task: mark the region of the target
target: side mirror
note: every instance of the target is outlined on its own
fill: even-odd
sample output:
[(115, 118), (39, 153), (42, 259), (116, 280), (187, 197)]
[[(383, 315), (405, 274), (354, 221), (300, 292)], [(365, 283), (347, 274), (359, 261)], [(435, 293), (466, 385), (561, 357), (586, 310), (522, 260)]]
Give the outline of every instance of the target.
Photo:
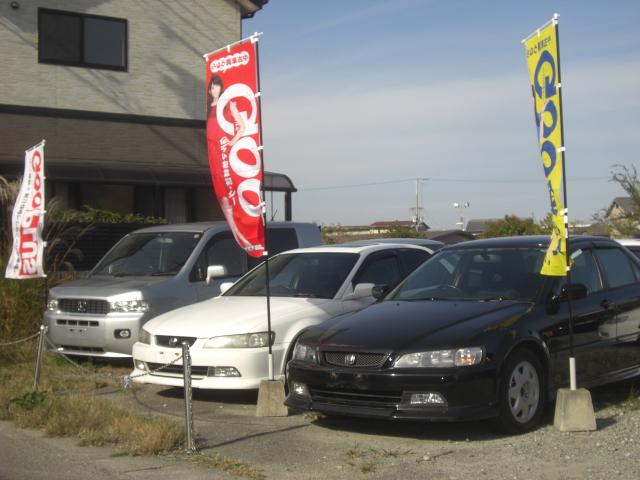
[(220, 285), (220, 292), (221, 296), (223, 294), (231, 288), (234, 284), (234, 282), (225, 282)]
[[(585, 284), (579, 283), (572, 283), (570, 290), (570, 298), (573, 300), (578, 300), (586, 297), (588, 293), (588, 290)], [(564, 285), (561, 290), (560, 295), (560, 299), (565, 300), (569, 298), (569, 289), (567, 285)]]
[(210, 286), (212, 279), (226, 276), (227, 272), (225, 266), (221, 265), (211, 265), (207, 267), (206, 284)]
[(372, 295), (376, 300), (380, 300), (384, 298), (389, 291), (390, 291), (391, 287), (387, 285), (376, 285), (373, 289)]
[[(548, 313), (553, 315), (559, 311), (561, 302), (569, 299), (569, 288), (564, 284), (559, 294), (551, 295), (547, 302), (546, 308)], [(584, 284), (578, 283), (571, 283), (571, 300), (578, 300), (584, 298), (588, 295), (588, 289)]]
[(373, 290), (375, 286), (373, 283), (362, 283), (355, 285), (353, 292), (345, 297), (345, 300), (354, 300), (373, 296)]

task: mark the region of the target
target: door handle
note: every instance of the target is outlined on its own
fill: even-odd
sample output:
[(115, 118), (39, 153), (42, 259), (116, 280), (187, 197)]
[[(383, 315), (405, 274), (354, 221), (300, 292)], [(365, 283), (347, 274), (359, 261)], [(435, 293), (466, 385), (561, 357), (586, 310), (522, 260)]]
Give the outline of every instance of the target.
[(612, 305), (610, 300), (606, 299), (605, 299), (601, 301), (600, 306), (605, 310), (610, 308), (611, 306)]

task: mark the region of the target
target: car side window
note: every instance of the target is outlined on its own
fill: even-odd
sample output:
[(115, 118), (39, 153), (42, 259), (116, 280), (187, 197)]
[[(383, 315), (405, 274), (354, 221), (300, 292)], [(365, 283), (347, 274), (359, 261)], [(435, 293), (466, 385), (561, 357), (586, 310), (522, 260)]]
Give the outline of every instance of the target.
[(636, 275), (634, 274), (633, 267), (630, 260), (622, 250), (617, 248), (597, 248), (596, 251), (597, 256), (606, 276), (610, 288), (615, 288), (621, 286), (630, 284), (636, 282)]
[[(299, 244), (296, 230), (293, 228), (271, 228), (267, 227), (266, 237), (266, 245), (268, 249), (269, 258), (278, 253), (293, 249), (298, 248)], [(248, 257), (248, 269), (251, 269), (263, 262), (263, 257)]]
[(366, 261), (354, 278), (353, 283), (354, 286), (361, 283), (372, 283), (376, 285), (386, 285), (391, 286), (396, 284), (402, 277), (398, 258), (394, 255), (384, 255), (386, 256), (372, 258)]
[(405, 275), (410, 273), (414, 270), (431, 256), (427, 251), (420, 250), (416, 249), (401, 249), (398, 253), (404, 265), (405, 269)]
[(191, 273), (190, 278), (191, 282), (198, 282), (206, 280), (207, 267), (213, 265), (222, 265), (226, 267), (228, 276), (240, 276), (247, 271), (247, 256), (244, 252), (238, 245), (233, 237), (230, 233), (223, 233), (215, 236), (209, 241), (200, 255)]
[[(574, 284), (580, 283), (585, 285), (587, 289), (587, 294), (591, 294), (603, 289), (602, 281), (592, 251), (588, 249), (584, 250), (581, 249), (574, 252), (571, 257), (572, 264), (571, 267), (571, 282)], [(566, 277), (561, 277), (560, 288), (566, 284)]]

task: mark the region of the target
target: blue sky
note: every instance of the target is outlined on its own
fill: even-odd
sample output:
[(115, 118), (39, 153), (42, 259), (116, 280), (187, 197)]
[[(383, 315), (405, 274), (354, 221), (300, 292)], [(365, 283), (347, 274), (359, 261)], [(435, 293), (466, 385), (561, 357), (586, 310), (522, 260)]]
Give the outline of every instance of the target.
[[(639, 165), (637, 154), (640, 143), (640, 1), (576, 1), (272, 0), (242, 27), (244, 35), (261, 31), (260, 56), (265, 169), (288, 174), (300, 191), (293, 196), (293, 219), (329, 224), (355, 225), (384, 220), (409, 220), (416, 201), (416, 178), (428, 178), (420, 186), (424, 219), (433, 228), (455, 228), (458, 219), (499, 217), (510, 214), (543, 218), (550, 207), (538, 150), (532, 101), (522, 39), (551, 18), (554, 12), (560, 13), (560, 39), (569, 214), (571, 220), (587, 220), (625, 192), (609, 179), (613, 164)], [(283, 206), (275, 201), (276, 219), (282, 218)], [(471, 202), (465, 210), (452, 208), (454, 203)]]

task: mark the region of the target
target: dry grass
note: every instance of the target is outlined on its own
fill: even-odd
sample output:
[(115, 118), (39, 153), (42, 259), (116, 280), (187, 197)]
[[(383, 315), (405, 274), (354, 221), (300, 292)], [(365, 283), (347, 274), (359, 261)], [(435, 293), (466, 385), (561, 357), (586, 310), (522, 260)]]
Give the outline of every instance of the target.
[[(34, 362), (30, 361), (17, 362), (10, 366), (0, 366), (0, 419), (14, 421), (19, 427), (41, 429), (46, 436), (57, 437), (76, 437), (81, 445), (112, 445), (122, 453), (130, 455), (152, 455), (178, 450), (184, 444), (184, 432), (181, 425), (172, 420), (144, 417), (96, 397), (97, 390), (105, 386), (119, 386), (118, 381), (75, 374), (76, 370), (52, 354), (44, 356), (39, 393), (35, 395), (30, 392), (33, 382)], [(92, 367), (95, 372), (102, 373), (109, 371), (119, 373), (108, 367)], [(28, 357), (27, 353), (23, 352), (23, 356)]]
[(234, 476), (246, 478), (253, 480), (265, 480), (267, 477), (263, 472), (253, 467), (245, 462), (216, 454), (214, 455), (197, 455), (189, 457), (189, 460), (195, 464), (218, 470), (221, 470)]

